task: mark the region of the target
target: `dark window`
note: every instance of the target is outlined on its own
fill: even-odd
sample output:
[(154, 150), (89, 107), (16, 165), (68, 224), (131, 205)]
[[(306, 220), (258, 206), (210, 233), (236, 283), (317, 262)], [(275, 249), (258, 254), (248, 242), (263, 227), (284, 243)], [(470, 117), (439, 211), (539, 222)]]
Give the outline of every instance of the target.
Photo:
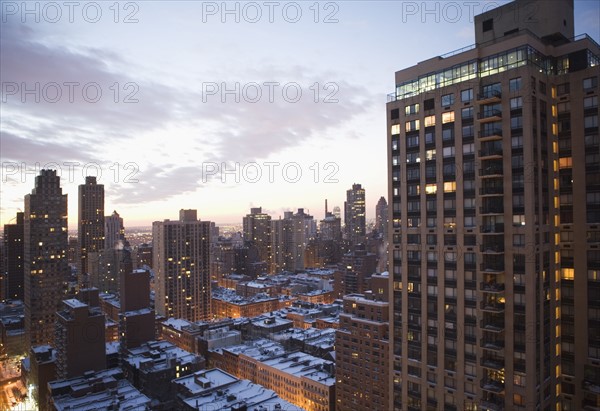
[(399, 119), (399, 109), (392, 109), (391, 112), (391, 118), (392, 120), (397, 119)]
[(434, 99), (432, 98), (433, 99), (428, 99), (424, 101), (424, 110), (430, 110), (434, 109), (435, 105)]
[(483, 22), (483, 32), (487, 32), (488, 31), (493, 30), (493, 19), (489, 19), (484, 21)]

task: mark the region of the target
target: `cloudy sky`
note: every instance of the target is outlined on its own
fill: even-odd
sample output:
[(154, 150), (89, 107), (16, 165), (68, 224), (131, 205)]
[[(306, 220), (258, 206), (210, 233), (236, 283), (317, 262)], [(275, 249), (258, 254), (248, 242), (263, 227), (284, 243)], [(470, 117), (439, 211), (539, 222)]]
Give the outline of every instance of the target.
[[(331, 2), (203, 2), (197, 1), (79, 2), (72, 7), (68, 2), (27, 2), (1, 1), (0, 66), (2, 97), (0, 124), (2, 175), (0, 190), (0, 224), (8, 223), (23, 206), (23, 196), (33, 188), (36, 166), (60, 169), (63, 191), (69, 194), (69, 226), (76, 227), (77, 185), (83, 183), (85, 175), (96, 175), (106, 189), (106, 215), (116, 209), (130, 226), (150, 225), (151, 221), (177, 217), (179, 208), (197, 208), (201, 219), (236, 224), (251, 207), (261, 206), (276, 218), (284, 211), (303, 207), (320, 220), (326, 197), (330, 206), (343, 206), (346, 191), (355, 182), (366, 188), (368, 218), (373, 218), (376, 201), (386, 195), (385, 96), (394, 90), (394, 71), (474, 43), (473, 16), (506, 1), (456, 2), (345, 1)], [(576, 33), (586, 32), (599, 41), (600, 6), (595, 1), (575, 1)]]

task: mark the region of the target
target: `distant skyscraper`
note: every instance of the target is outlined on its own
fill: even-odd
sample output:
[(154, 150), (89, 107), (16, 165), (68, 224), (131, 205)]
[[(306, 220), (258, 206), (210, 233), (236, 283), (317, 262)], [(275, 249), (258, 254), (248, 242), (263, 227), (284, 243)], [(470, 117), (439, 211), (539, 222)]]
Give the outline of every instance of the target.
[(60, 178), (54, 170), (41, 170), (40, 175), (35, 178), (35, 187), (30, 194), (25, 195), (24, 230), (25, 247), (24, 251), (25, 293), (25, 331), (31, 346), (53, 343), (56, 312), (60, 307), (65, 294), (69, 273), (66, 251), (68, 247), (67, 216), (67, 195), (62, 193), (60, 185)]
[(588, 36), (574, 37), (574, 1), (517, 1), (475, 16), (475, 48), (430, 59), (395, 73), (395, 90), (388, 100), (388, 183), (391, 212), (390, 254), (392, 321), (394, 343), (390, 365), (393, 379), (394, 409), (527, 410), (600, 410), (600, 250), (600, 170), (598, 90), (600, 46)]
[(93, 252), (97, 252), (104, 248), (105, 244), (104, 189), (104, 185), (96, 183), (96, 177), (87, 176), (85, 179), (85, 184), (79, 185), (78, 190), (78, 237), (79, 243), (78, 280), (79, 286), (87, 287), (87, 261), (88, 253)]
[(366, 237), (366, 224), (365, 191), (360, 184), (353, 184), (352, 189), (347, 190), (347, 199), (345, 203), (345, 232), (351, 248), (355, 245), (364, 242)]
[[(266, 262), (268, 267), (270, 267), (272, 262), (271, 249), (271, 216), (265, 213), (262, 213), (262, 207), (251, 208), (251, 213), (246, 215), (243, 219), (243, 230), (244, 240), (257, 248), (259, 255), (259, 260)], [(273, 270), (269, 268), (269, 273)]]
[(341, 227), (341, 222), (340, 218), (329, 212), (327, 208), (327, 199), (326, 201), (325, 216), (323, 220), (320, 221), (319, 231), (319, 235), (320, 239), (325, 240), (331, 240), (340, 243), (342, 238)]
[(376, 206), (376, 223), (375, 227), (380, 234), (383, 234), (384, 238), (387, 238), (388, 228), (388, 207), (387, 202), (383, 196), (381, 196)]
[(5, 224), (4, 229), (5, 276), (4, 281), (5, 293), (0, 298), (16, 299), (23, 300), (24, 296), (24, 212), (18, 212), (16, 216), (16, 220), (14, 224)]
[(124, 227), (123, 220), (117, 212), (118, 211), (113, 211), (112, 215), (105, 217), (105, 239), (104, 248), (107, 249), (117, 248), (124, 237), (125, 231)]
[(292, 251), (293, 271), (305, 270), (304, 260), (305, 252), (308, 242), (316, 235), (315, 224), (316, 223), (311, 215), (305, 213), (303, 208), (299, 208), (296, 214), (291, 215), (292, 223)]
[(204, 222), (196, 219), (194, 213), (187, 212), (180, 215), (180, 221), (173, 221), (153, 222), (153, 267), (155, 271), (156, 300), (155, 305), (157, 313), (166, 317), (182, 318), (191, 321), (206, 320), (210, 318), (210, 250), (211, 224), (208, 220)]
[(341, 210), (339, 206), (335, 206), (333, 209), (333, 212), (332, 212), (335, 217), (341, 219)]
[(271, 246), (273, 262), (273, 273), (279, 273), (282, 271), (294, 271), (293, 246), (293, 242), (294, 224), (292, 219), (293, 213), (291, 212), (284, 212), (284, 219), (272, 220), (271, 225)]

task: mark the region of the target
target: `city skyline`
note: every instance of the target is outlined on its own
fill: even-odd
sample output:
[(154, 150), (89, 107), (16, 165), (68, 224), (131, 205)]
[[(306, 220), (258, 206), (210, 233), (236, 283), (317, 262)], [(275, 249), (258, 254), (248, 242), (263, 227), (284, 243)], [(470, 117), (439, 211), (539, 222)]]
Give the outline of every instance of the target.
[[(472, 15), (505, 3), (506, 2), (456, 3), (457, 9), (438, 3), (427, 11), (415, 2), (368, 4), (364, 2), (319, 3), (317, 8), (301, 3), (301, 17), (296, 24), (290, 7), (276, 11), (270, 24), (267, 9), (262, 9), (262, 20), (252, 24), (253, 11), (240, 5), (238, 16), (222, 14), (223, 10), (205, 9), (210, 3), (170, 3), (166, 13), (159, 3), (134, 3), (138, 8), (112, 10), (105, 5), (97, 24), (91, 10), (75, 10), (71, 24), (66, 9), (55, 24), (50, 10), (41, 7), (38, 19), (3, 5), (2, 46), (3, 115), (0, 121), (2, 174), (0, 213), (0, 227), (14, 218), (37, 173), (23, 174), (22, 166), (59, 164), (63, 190), (75, 200), (78, 186), (100, 169), (98, 183), (106, 186), (106, 210), (118, 210), (129, 226), (146, 226), (175, 214), (180, 206), (198, 209), (200, 218), (222, 224), (239, 222), (248, 209), (259, 206), (274, 218), (301, 207), (320, 219), (324, 198), (333, 206), (343, 206), (344, 191), (354, 183), (361, 183), (367, 192), (367, 220), (374, 219), (377, 199), (386, 195), (384, 142), (378, 138), (385, 131), (385, 118), (381, 115), (393, 71), (473, 43)], [(598, 41), (600, 34), (597, 3), (575, 1), (575, 34), (588, 33)], [(103, 99), (92, 104), (94, 88), (89, 88), (83, 100), (82, 86), (97, 82)], [(239, 163), (240, 183), (220, 170), (225, 162), (229, 170)], [(414, 37), (415, 33), (428, 35), (419, 41), (398, 43), (398, 39)], [(279, 82), (272, 103), (267, 99), (271, 82)], [(80, 84), (70, 104), (68, 82)], [(297, 82), (303, 95), (299, 102), (292, 103)], [(238, 87), (237, 95), (224, 95), (223, 83), (230, 89)], [(251, 44), (267, 44), (269, 48), (246, 47), (240, 38)], [(27, 93), (27, 87), (34, 88), (40, 82), (38, 96)], [(70, 201), (69, 215), (76, 216), (76, 201)], [(253, 104), (257, 85), (264, 98)], [(62, 97), (55, 103), (57, 89), (52, 83), (58, 83)], [(78, 222), (72, 216), (68, 228), (75, 228)], [(289, 85), (287, 98), (280, 93), (285, 85)], [(298, 169), (303, 177), (294, 184)], [(256, 181), (257, 165), (263, 175)], [(328, 96), (338, 103), (325, 103)], [(218, 68), (229, 67), (225, 75)], [(337, 182), (324, 182), (328, 176)], [(360, 29), (360, 38), (352, 35)]]

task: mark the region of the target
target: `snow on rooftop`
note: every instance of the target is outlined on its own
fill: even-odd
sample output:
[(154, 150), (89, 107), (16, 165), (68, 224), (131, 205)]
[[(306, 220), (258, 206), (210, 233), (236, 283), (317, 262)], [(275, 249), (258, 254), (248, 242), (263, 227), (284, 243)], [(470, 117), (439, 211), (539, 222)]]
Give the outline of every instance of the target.
[(84, 303), (77, 299), (66, 299), (68, 300), (63, 300), (63, 303), (71, 308), (78, 308), (87, 307), (87, 304)]
[(274, 391), (265, 388), (248, 380), (240, 380), (228, 386), (223, 390), (214, 390), (209, 393), (205, 393), (194, 396), (185, 400), (187, 405), (198, 410), (215, 409), (222, 411), (229, 411), (242, 405), (242, 403), (246, 405), (247, 409), (257, 409), (253, 407), (263, 406), (268, 410), (275, 409), (276, 403), (280, 405), (282, 410), (291, 411), (303, 411), (302, 409), (284, 400), (280, 399)]
[(181, 331), (183, 327), (185, 327), (191, 325), (192, 323), (184, 319), (178, 318), (169, 318), (161, 323), (167, 326), (169, 326), (179, 331)]
[(69, 394), (60, 396), (54, 398), (54, 406), (57, 411), (65, 411), (69, 410), (88, 411), (103, 409), (119, 410), (126, 411), (124, 410), (146, 409), (150, 404), (151, 400), (135, 388), (126, 380), (118, 380), (116, 388), (88, 394), (81, 397), (73, 397)]

